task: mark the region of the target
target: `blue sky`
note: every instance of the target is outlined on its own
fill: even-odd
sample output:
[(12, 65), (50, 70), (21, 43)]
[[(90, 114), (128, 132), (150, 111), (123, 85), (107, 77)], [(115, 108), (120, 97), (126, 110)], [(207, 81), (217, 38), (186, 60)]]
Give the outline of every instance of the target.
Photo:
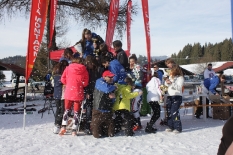
[[(151, 37), (151, 56), (158, 56), (165, 55), (169, 56), (174, 53), (178, 53), (183, 47), (189, 43), (192, 44), (199, 42), (203, 45), (207, 42), (214, 43), (220, 42), (227, 38), (231, 38), (231, 15), (230, 0), (149, 0), (149, 9)], [(25, 56), (27, 51), (29, 20), (23, 17), (17, 17), (16, 19), (6, 20), (0, 23), (0, 49), (1, 53), (0, 58), (2, 58), (10, 56), (21, 55)], [(132, 41), (131, 46), (131, 53), (146, 55), (146, 46), (144, 26), (141, 7), (141, 0), (133, 0), (133, 4), (135, 2), (139, 5), (138, 15), (133, 17), (131, 36)], [(75, 44), (81, 37), (81, 33), (85, 26), (80, 26), (70, 21), (69, 31), (65, 37), (67, 42), (71, 45)], [(104, 37), (105, 37), (105, 29), (93, 31)], [(123, 43), (123, 48), (126, 48), (126, 36), (124, 36), (122, 41)]]

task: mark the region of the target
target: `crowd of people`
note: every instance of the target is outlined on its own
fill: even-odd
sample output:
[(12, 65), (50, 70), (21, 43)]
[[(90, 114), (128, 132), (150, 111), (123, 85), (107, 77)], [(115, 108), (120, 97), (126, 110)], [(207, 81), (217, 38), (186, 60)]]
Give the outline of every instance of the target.
[[(124, 125), (124, 129), (125, 136), (133, 136), (135, 131), (142, 128), (140, 117), (140, 105), (142, 102), (143, 87), (147, 89), (147, 101), (154, 113), (145, 128), (145, 133), (156, 133), (157, 129), (153, 127), (155, 123), (160, 117), (160, 103), (163, 99), (163, 95), (160, 86), (163, 84), (167, 86), (166, 114), (167, 120), (167, 132), (171, 132), (178, 133), (182, 132), (182, 124), (180, 118), (179, 109), (182, 102), (182, 94), (184, 90), (184, 79), (182, 69), (172, 59), (168, 59), (164, 62), (170, 70), (169, 76), (165, 78), (157, 65), (153, 66), (154, 70), (153, 75), (150, 70), (144, 70), (137, 62), (137, 58), (135, 54), (128, 56), (122, 48), (122, 43), (119, 39), (112, 43), (115, 54), (108, 51), (108, 47), (100, 36), (84, 28), (82, 35), (82, 39), (74, 45), (76, 51), (72, 51), (70, 48), (66, 48), (63, 55), (59, 61), (54, 67), (52, 73), (54, 81), (54, 91), (53, 95), (56, 103), (57, 108), (55, 116), (55, 122), (54, 133), (61, 135), (65, 134), (71, 112), (73, 112), (72, 127), (72, 135), (77, 135), (81, 121), (81, 105), (85, 102), (84, 107), (86, 114), (86, 118), (84, 128), (84, 133), (88, 135), (92, 135), (96, 138), (104, 137), (106, 136), (111, 137), (121, 131)], [(217, 95), (214, 89), (218, 83), (224, 80), (224, 76), (216, 78), (210, 67), (206, 72), (209, 71), (208, 76), (204, 82), (207, 89)], [(144, 75), (151, 74), (151, 79), (143, 84)], [(196, 113), (196, 117), (199, 118), (201, 114), (200, 109)]]
[[(160, 107), (159, 103), (162, 99), (160, 87), (163, 79), (161, 74), (155, 66), (154, 72), (151, 79), (147, 84), (143, 84), (144, 75), (152, 73), (143, 70), (142, 66), (137, 64), (137, 58), (135, 54), (127, 56), (125, 51), (122, 48), (122, 43), (120, 40), (116, 40), (112, 43), (115, 53), (115, 54), (108, 51), (108, 47), (100, 36), (87, 29), (84, 29), (82, 35), (82, 39), (74, 45), (75, 51), (70, 48), (65, 48), (63, 55), (57, 64), (53, 67), (52, 75), (54, 82), (54, 92), (53, 94), (57, 108), (55, 116), (55, 122), (54, 133), (61, 135), (66, 134), (66, 128), (69, 123), (69, 117), (71, 116), (71, 112), (73, 113), (72, 126), (72, 135), (76, 135), (81, 122), (81, 106), (84, 102), (84, 107), (86, 115), (84, 129), (84, 134), (92, 135), (97, 138), (107, 136), (113, 136), (122, 130), (122, 127), (125, 127), (124, 132), (126, 136), (133, 136), (134, 131), (142, 129), (140, 117), (140, 109), (142, 101), (143, 85), (148, 90), (147, 100), (153, 111), (153, 115), (145, 128), (145, 132), (150, 133), (154, 133), (158, 130), (152, 127), (160, 116)], [(174, 77), (177, 76), (174, 72)]]

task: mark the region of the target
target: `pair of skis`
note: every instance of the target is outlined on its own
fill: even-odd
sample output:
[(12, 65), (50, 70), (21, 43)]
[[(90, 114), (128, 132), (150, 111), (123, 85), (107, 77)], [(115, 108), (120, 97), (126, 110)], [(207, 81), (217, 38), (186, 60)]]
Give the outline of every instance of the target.
[[(1, 115), (10, 114), (24, 114), (24, 108), (2, 108), (1, 107), (0, 112)], [(26, 109), (26, 114), (32, 114), (34, 113), (32, 112), (37, 110), (34, 108), (28, 108), (30, 109)]]

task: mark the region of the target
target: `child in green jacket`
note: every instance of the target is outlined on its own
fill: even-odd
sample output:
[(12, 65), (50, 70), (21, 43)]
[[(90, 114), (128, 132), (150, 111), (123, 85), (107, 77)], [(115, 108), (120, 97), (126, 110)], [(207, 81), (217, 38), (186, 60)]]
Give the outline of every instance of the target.
[[(133, 122), (134, 117), (133, 116), (131, 112), (130, 114), (130, 100), (138, 96), (138, 95), (142, 95), (142, 92), (132, 92), (133, 84), (133, 82), (131, 78), (127, 77), (125, 79), (126, 85), (124, 85), (116, 84), (117, 88), (118, 88), (115, 95), (116, 95), (116, 100), (113, 106), (113, 109), (115, 113), (115, 117), (116, 116), (114, 120), (115, 124), (116, 133), (120, 131), (122, 119), (124, 123), (123, 123), (126, 129), (125, 130), (125, 135), (128, 136), (133, 136)], [(122, 117), (123, 114), (123, 118)]]

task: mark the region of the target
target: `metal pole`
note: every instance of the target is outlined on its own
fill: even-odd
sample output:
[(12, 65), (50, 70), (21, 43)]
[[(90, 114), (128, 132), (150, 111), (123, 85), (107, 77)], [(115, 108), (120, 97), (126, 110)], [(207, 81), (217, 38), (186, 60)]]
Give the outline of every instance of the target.
[(23, 123), (23, 128), (25, 131), (25, 127), (26, 123), (25, 124), (26, 118), (26, 103), (27, 89), (27, 82), (25, 79), (25, 88), (24, 101), (24, 110)]

